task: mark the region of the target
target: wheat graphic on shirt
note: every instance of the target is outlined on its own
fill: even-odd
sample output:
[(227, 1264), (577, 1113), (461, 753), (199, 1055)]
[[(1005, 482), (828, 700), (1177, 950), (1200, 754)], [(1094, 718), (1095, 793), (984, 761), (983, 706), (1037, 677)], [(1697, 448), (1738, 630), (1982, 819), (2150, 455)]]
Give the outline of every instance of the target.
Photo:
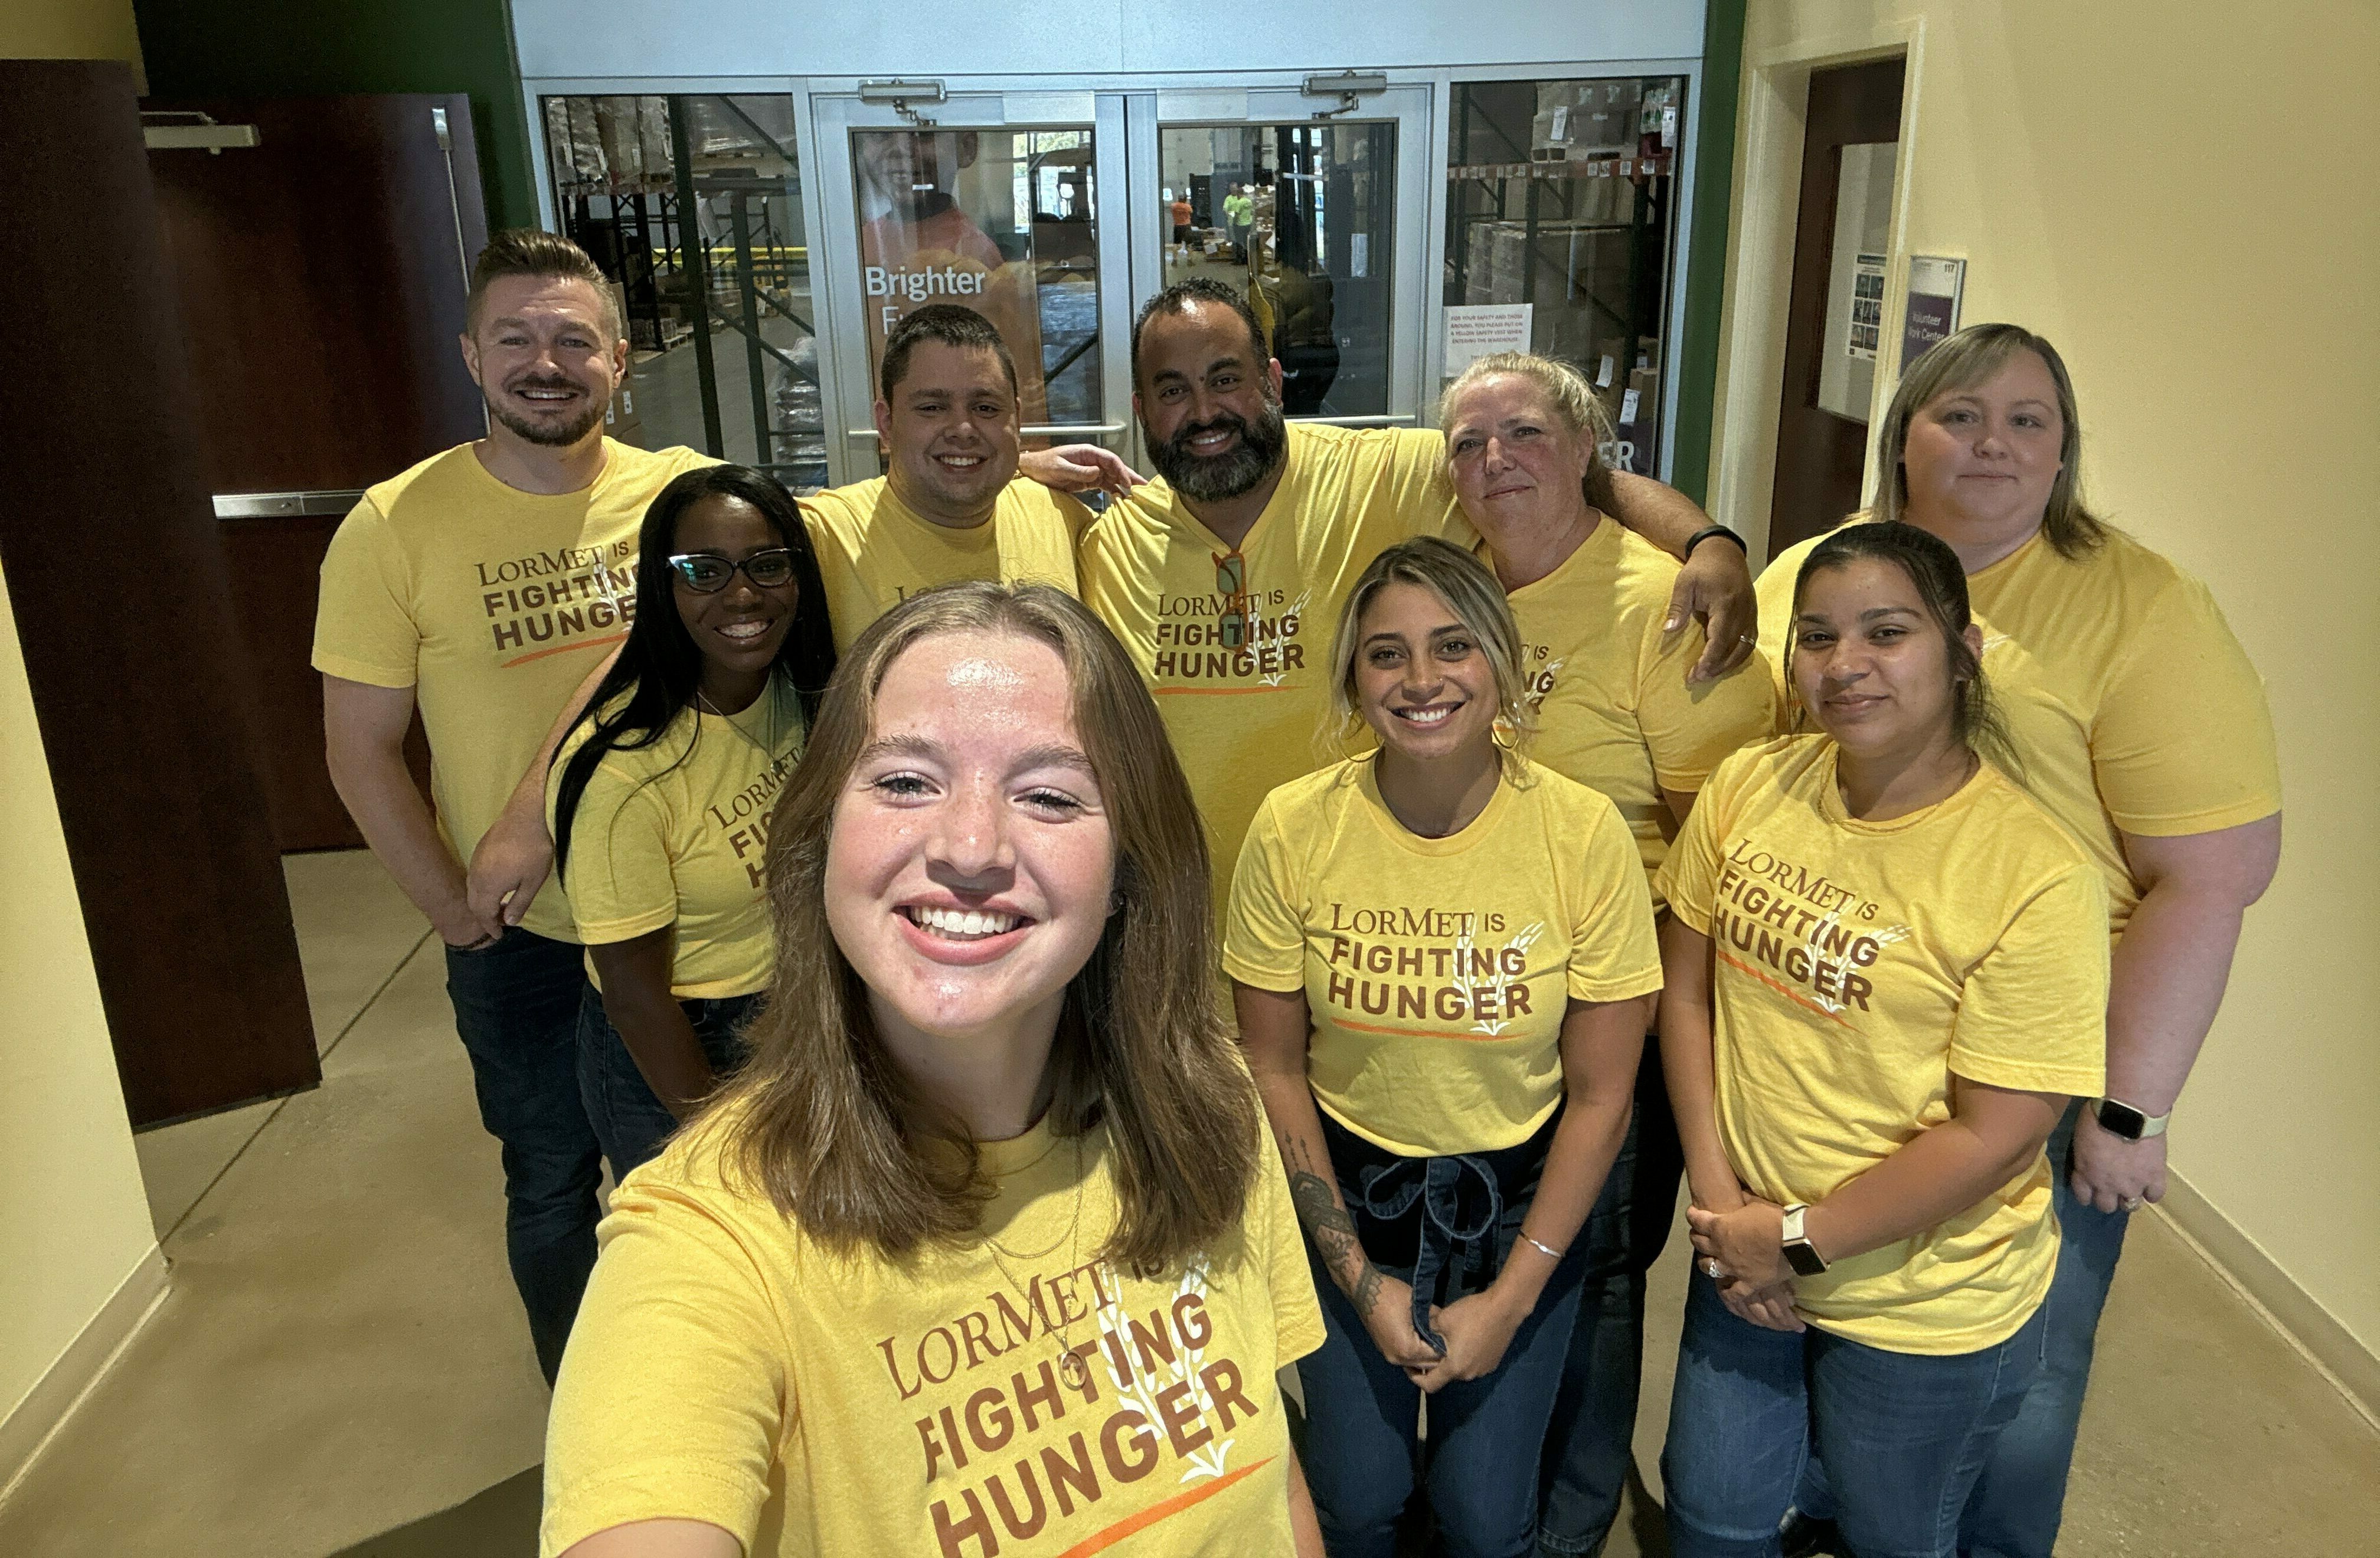
[[(1508, 959), (1491, 952), (1485, 960), (1493, 972), (1482, 987), (1495, 992), (1494, 1006), (1486, 1009), (1511, 1010), (1504, 993), (1519, 978), (1507, 968)], [(1525, 969), (1527, 950), (1543, 936), (1544, 922), (1532, 922), (1506, 943), (1504, 950), (1523, 954), (1516, 961)], [(1480, 960), (1475, 955), (1475, 942), (1467, 932), (1457, 938), (1455, 945), (1458, 970), (1468, 971), (1479, 967)], [(1510, 1019), (1475, 1021), (1471, 1031), (1488, 1036), (1498, 1036), (1509, 1024)]]
[[(1277, 623), (1291, 617), (1302, 617), (1311, 593), (1310, 589), (1303, 591), (1287, 605), (1276, 619)], [(1262, 684), (1269, 686), (1279, 686), (1285, 678), (1285, 670), (1264, 675), (1258, 679)]]
[[(1829, 931), (1841, 931), (1841, 910), (1838, 909), (1828, 912), (1813, 923), (1804, 939), (1806, 948), (1815, 961), (1824, 961), (1827, 956)], [(1908, 938), (1912, 932), (1906, 924), (1896, 924), (1861, 933), (1875, 942), (1879, 949)], [(1849, 1010), (1849, 999), (1830, 996), (1814, 988), (1809, 997), (1831, 1015)]]
[[(1160, 1421), (1155, 1400), (1160, 1392), (1183, 1383), (1188, 1385), (1202, 1414), (1213, 1411), (1215, 1403), (1199, 1374), (1207, 1347), (1192, 1345), (1176, 1325), (1178, 1342), (1170, 1364), (1133, 1346), (1129, 1315), (1123, 1307), (1123, 1285), (1111, 1267), (1103, 1267), (1109, 1280), (1094, 1288), (1107, 1296), (1097, 1316), (1101, 1328), (1117, 1337), (1115, 1347), (1099, 1349), (1119, 1407), (1135, 1411), (1149, 1428)], [(1223, 1476), (1232, 1438), (1219, 1438), (1189, 1454), (1182, 1482)], [(1172, 1297), (1175, 1304), (1184, 1296), (1196, 1295), (1203, 1300), (1208, 1289), (1207, 1258), (1203, 1254), (1191, 1259)], [(1114, 1359), (1121, 1354), (1127, 1368), (1120, 1372)]]

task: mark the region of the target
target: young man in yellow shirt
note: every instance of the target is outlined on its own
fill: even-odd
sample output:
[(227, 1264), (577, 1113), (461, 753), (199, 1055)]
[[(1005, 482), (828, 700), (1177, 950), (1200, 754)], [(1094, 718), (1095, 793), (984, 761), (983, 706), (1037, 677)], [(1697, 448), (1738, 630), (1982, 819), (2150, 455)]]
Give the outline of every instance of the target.
[[(370, 489), (336, 532), (325, 560), (312, 663), (323, 675), (329, 772), (367, 841), (445, 944), (449, 988), (486, 1129), (503, 1143), (509, 1264), (527, 1310), (540, 1367), (552, 1381), (597, 1250), (599, 1147), (578, 1095), (574, 1030), (584, 978), (570, 912), (557, 885), (524, 893), (506, 919), (469, 902), (465, 864), (500, 813), (541, 736), (591, 665), (625, 635), (634, 599), (638, 525), (652, 496), (703, 456), (683, 448), (650, 453), (604, 438), (601, 419), (629, 353), (605, 277), (577, 246), (546, 233), (500, 232), (476, 264), (462, 354), (489, 406), (488, 437), (443, 453)], [(436, 815), (413, 784), (403, 746), (418, 705), (430, 739)]]
[[(1132, 347), (1135, 411), (1160, 479), (1134, 490), (1090, 527), (1079, 556), (1083, 598), (1123, 639), (1156, 696), (1206, 823), (1219, 906), (1228, 901), (1232, 871), (1256, 808), (1271, 790), (1345, 754), (1318, 752), (1317, 731), (1330, 695), (1324, 641), (1354, 580), (1386, 545), (1427, 533), (1470, 547), (1477, 540), (1456, 503), (1439, 433), (1430, 429), (1345, 429), (1284, 420), (1279, 368), (1245, 301), (1214, 282), (1196, 278), (1165, 289), (1140, 310)], [(1616, 473), (1597, 505), (1675, 555), (1689, 556), (1669, 614), (1674, 626), (1692, 614), (1708, 619), (1710, 649), (1691, 675), (1715, 676), (1741, 660), (1753, 644), (1753, 588), (1741, 547), (1692, 545), (1718, 530), (1691, 501), (1651, 479)]]
[(920, 588), (960, 580), (1047, 583), (1077, 594), (1074, 547), (1093, 516), (1079, 501), (1036, 479), (1019, 479), (1023, 457), (1017, 373), (1010, 350), (987, 318), (959, 304), (930, 304), (902, 318), (886, 344), (874, 417), (891, 467), (885, 476), (823, 491), (802, 501), (819, 560), (839, 653), (878, 617)]

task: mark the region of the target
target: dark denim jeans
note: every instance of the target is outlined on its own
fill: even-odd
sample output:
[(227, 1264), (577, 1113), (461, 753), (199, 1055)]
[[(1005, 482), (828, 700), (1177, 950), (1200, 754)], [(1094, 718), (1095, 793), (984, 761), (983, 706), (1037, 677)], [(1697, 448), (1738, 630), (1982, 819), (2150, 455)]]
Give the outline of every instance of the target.
[(2008, 1341), (1970, 1354), (1941, 1356), (1893, 1353), (1812, 1329), (1797, 1334), (1766, 1330), (1728, 1312), (1712, 1280), (1696, 1272), (1690, 1283), (1669, 1432), (1662, 1461), (1673, 1558), (1773, 1558), (1782, 1551), (1778, 1534), (1813, 1448), (1826, 1457), (1836, 1519), (1846, 1545), (1863, 1558), (1953, 1558), (1968, 1494), (2040, 1368), (2048, 1324), (2039, 1310)]
[[(1304, 1468), (1332, 1558), (1390, 1558), (1396, 1551), (1396, 1522), (1419, 1479), (1426, 1479), (1442, 1549), (1451, 1558), (1519, 1558), (1531, 1551), (1536, 1503), (1535, 1468), (1577, 1303), (1584, 1254), (1574, 1250), (1558, 1267), (1493, 1374), (1448, 1385), (1428, 1398), (1427, 1456), (1416, 1431), (1422, 1391), (1380, 1354), (1358, 1315), (1315, 1253), (1309, 1238), (1308, 1253), (1326, 1322), (1326, 1343), (1297, 1364), (1306, 1406)], [(1424, 1252), (1420, 1203), (1388, 1220), (1370, 1214), (1358, 1165), (1383, 1155), (1325, 1117), (1325, 1130), (1359, 1238), (1369, 1256), (1390, 1276), (1410, 1281)], [(1498, 1215), (1479, 1241), (1484, 1259), (1439, 1300), (1484, 1287), (1508, 1255), (1533, 1197), (1554, 1124), (1550, 1121), (1498, 1178)], [(1444, 1210), (1452, 1194), (1449, 1175), (1434, 1175), (1431, 1196)], [(1460, 1192), (1466, 1212), (1478, 1209), (1477, 1186), (1466, 1184)], [(1457, 1250), (1441, 1269), (1462, 1273), (1466, 1263)], [(1376, 1179), (1371, 1201), (1395, 1183)], [(1451, 1166), (1460, 1159), (1408, 1160)]]
[(1581, 1238), (1586, 1248), (1585, 1283), (1548, 1428), (1540, 1479), (1539, 1548), (1548, 1554), (1598, 1554), (1617, 1516), (1631, 1467), (1642, 1370), (1646, 1272), (1662, 1250), (1674, 1221), (1683, 1160), (1661, 1071), (1658, 1042), (1648, 1037), (1639, 1070), (1630, 1129)]
[(595, 1258), (601, 1170), (598, 1141), (583, 1106), (577, 1077), (577, 1021), (586, 980), (581, 948), (516, 928), (479, 951), (446, 948), (447, 986), (460, 1036), (471, 1060), (482, 1126), (500, 1141), (505, 1184), (507, 1255), (512, 1275), (526, 1309), (538, 1361), (549, 1383), (553, 1381)]
[[(604, 1008), (600, 993), (589, 984), (581, 998), (577, 1027), (577, 1077), (585, 1107), (616, 1185), (633, 1170), (658, 1154), (677, 1128), (677, 1120), (653, 1093)], [(760, 999), (758, 995), (680, 1001), (716, 1077), (723, 1079), (740, 1065), (746, 1053), (739, 1031)]]
[(2095, 1332), (2128, 1230), (2129, 1213), (2105, 1214), (2076, 1200), (2069, 1187), (2072, 1138), (2082, 1103), (2075, 1102), (2047, 1142), (2061, 1241), (2055, 1278), (2044, 1309), (2047, 1330), (2044, 1364), (2014, 1421), (1999, 1439), (1969, 1501), (1961, 1531), (1961, 1548), (1973, 1558), (2050, 1558), (2061, 1522), (2063, 1500), (2094, 1352)]

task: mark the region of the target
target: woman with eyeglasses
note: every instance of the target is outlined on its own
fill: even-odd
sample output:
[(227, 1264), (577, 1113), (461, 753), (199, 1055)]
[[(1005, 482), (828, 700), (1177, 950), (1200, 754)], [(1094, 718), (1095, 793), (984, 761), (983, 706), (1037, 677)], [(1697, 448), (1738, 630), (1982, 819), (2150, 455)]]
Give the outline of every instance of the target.
[(773, 798), (792, 771), (835, 658), (822, 586), (806, 529), (791, 495), (765, 473), (733, 465), (706, 466), (677, 477), (653, 501), (641, 525), (634, 625), (619, 655), (561, 748), (548, 784), (548, 820), (593, 982), (580, 1008), (578, 1071), (584, 1103), (616, 1181), (650, 1158), (744, 1053), (738, 1032), (771, 979), (773, 959), (762, 864)]

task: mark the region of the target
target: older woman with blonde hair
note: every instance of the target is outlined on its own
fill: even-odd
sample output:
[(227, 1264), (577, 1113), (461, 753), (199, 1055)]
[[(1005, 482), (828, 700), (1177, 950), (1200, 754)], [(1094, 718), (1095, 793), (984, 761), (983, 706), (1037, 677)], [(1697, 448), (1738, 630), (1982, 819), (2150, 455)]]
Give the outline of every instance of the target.
[(879, 620), (844, 657), (771, 826), (768, 876), (778, 938), (775, 974), (745, 1071), (666, 1151), (621, 1187), (559, 1382), (549, 1434), (542, 1552), (581, 1558), (1082, 1552), (1160, 1525), (1155, 1549), (1171, 1552), (1319, 1552), (1275, 1372), (1318, 1344), (1322, 1330), (1285, 1186), (1275, 1171), (1255, 1091), (1213, 1009), (1207, 869), (1198, 821), (1151, 700), (1116, 640), (1077, 603), (1052, 588), (967, 583), (922, 593)]
[[(2085, 506), (2081, 479), (2082, 427), (2071, 377), (2055, 347), (2017, 324), (1989, 322), (1961, 331), (1909, 365), (1879, 430), (1879, 492), (1864, 519), (1905, 521), (1942, 539), (1959, 556), (2027, 790), (2089, 852), (2107, 884), (2114, 940), (2104, 1095), (2070, 1108), (2049, 1143), (2064, 1239), (2048, 1303), (2046, 1365), (2018, 1419), (2000, 1439), (1971, 1503), (1960, 1546), (1982, 1558), (2050, 1558), (2098, 1322), (2131, 1211), (2165, 1193), (2167, 1125), (2220, 1003), (2245, 910), (2264, 893), (2278, 863), (2281, 798), (2273, 726), (2261, 681), (2204, 584)], [(1782, 552), (1759, 581), (1764, 641), (1781, 646), (1791, 630), (1792, 586), (1815, 540)]]
[[(1597, 502), (1610, 482), (1600, 451), (1611, 435), (1601, 401), (1575, 368), (1543, 356), (1507, 352), (1476, 360), (1448, 387), (1440, 405), (1450, 480), (1515, 618), (1535, 734), (1533, 760), (1609, 796), (1628, 826), (1646, 876), (1658, 870), (1706, 777), (1728, 754), (1771, 732), (1776, 699), (1767, 670), (1748, 661), (1716, 680), (1689, 683), (1684, 673), (1704, 649), (1698, 631), (1667, 632), (1668, 603), (1682, 564), (1609, 519)], [(1615, 1519), (1628, 1474), (1641, 1369), (1645, 1275), (1670, 1231), (1682, 1163), (1658, 1049), (1647, 1038), (1637, 1074), (1634, 1115), (1585, 1233), (1586, 1284), (1548, 1437), (1541, 1484), (1540, 1540), (1551, 1552), (1596, 1552)]]

